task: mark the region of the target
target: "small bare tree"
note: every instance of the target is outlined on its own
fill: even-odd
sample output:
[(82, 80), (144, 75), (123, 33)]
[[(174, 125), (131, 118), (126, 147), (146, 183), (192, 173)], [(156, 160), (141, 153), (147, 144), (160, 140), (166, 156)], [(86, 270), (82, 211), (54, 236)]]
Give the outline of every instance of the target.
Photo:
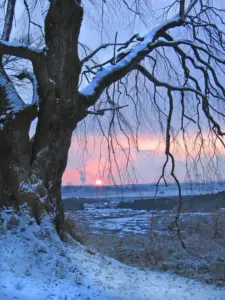
[[(24, 43), (10, 41), (10, 36), (12, 31), (16, 0), (9, 0), (2, 3), (5, 8), (5, 17), (0, 46), (0, 205), (10, 205), (10, 195), (15, 194), (20, 204), (27, 202), (37, 220), (43, 210), (52, 213), (58, 230), (63, 226), (64, 216), (61, 195), (61, 179), (67, 163), (67, 158), (73, 132), (79, 122), (89, 114), (103, 115), (109, 110), (112, 114), (111, 125), (118, 119), (114, 116), (121, 115), (121, 109), (126, 106), (115, 101), (116, 95), (123, 95), (129, 98), (136, 109), (142, 100), (138, 91), (138, 84), (140, 77), (149, 98), (149, 103), (155, 107), (159, 121), (165, 119), (166, 160), (164, 165), (161, 179), (163, 179), (166, 166), (170, 162), (172, 176), (176, 182), (175, 163), (171, 148), (173, 133), (171, 125), (175, 109), (180, 108), (180, 131), (185, 134), (187, 122), (196, 126), (198, 132), (197, 136), (204, 140), (202, 136), (201, 117), (205, 118), (214, 137), (224, 145), (223, 140), (225, 133), (222, 128), (225, 116), (224, 111), (225, 90), (224, 85), (225, 60), (224, 23), (225, 10), (218, 5), (219, 1), (207, 0), (181, 0), (169, 1), (163, 10), (163, 21), (155, 27), (151, 28), (143, 38), (137, 33), (124, 43), (117, 42), (117, 37), (110, 43), (101, 45), (93, 52), (78, 40), (84, 11), (82, 0), (50, 0), (44, 23), (44, 47), (37, 46), (28, 27), (28, 36)], [(33, 87), (33, 98), (30, 104), (25, 104), (17, 90), (13, 78), (16, 78), (20, 81), (29, 80)], [(32, 67), (15, 74), (6, 69), (10, 62), (17, 63), (19, 59), (31, 61)], [(146, 4), (145, 0), (128, 1), (122, 0), (122, 5), (135, 15), (141, 15), (140, 6)], [(96, 63), (96, 55), (109, 47), (114, 47), (114, 53), (112, 58)], [(35, 8), (38, 1), (29, 2), (24, 0), (28, 18), (28, 26), (32, 24), (41, 27), (32, 20), (30, 10)], [(29, 139), (29, 131), (31, 123), (36, 117), (38, 121), (34, 138)], [(130, 96), (127, 86), (133, 83), (136, 89), (136, 97)], [(103, 95), (107, 96), (106, 106), (95, 109), (97, 103), (101, 103)], [(96, 4), (107, 8), (109, 2), (98, 0)], [(79, 44), (86, 55), (83, 59), (79, 58)], [(160, 97), (167, 103), (164, 111), (160, 106)], [(78, 87), (82, 79), (82, 88)], [(115, 0), (115, 7), (120, 4)]]

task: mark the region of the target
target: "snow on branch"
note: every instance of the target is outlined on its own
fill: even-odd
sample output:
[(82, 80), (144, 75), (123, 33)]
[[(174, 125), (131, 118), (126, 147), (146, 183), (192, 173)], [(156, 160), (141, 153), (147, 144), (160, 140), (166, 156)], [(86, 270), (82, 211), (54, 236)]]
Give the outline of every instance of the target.
[[(216, 108), (212, 101), (218, 100), (225, 101), (225, 90), (222, 78), (225, 76), (225, 41), (225, 35), (221, 22), (224, 26), (223, 20), (219, 14), (225, 13), (225, 9), (218, 9), (214, 7), (197, 0), (190, 1), (188, 7), (184, 0), (180, 2), (180, 9), (179, 14), (150, 31), (143, 39), (132, 48), (128, 49), (126, 53), (120, 53), (112, 59), (100, 64), (87, 69), (87, 72), (94, 74), (94, 78), (86, 87), (81, 90), (81, 94), (83, 95), (88, 107), (95, 104), (102, 92), (112, 84), (121, 79), (133, 70), (137, 70), (144, 76), (150, 80), (154, 87), (166, 88), (170, 96), (173, 91), (181, 96), (182, 112), (183, 110), (182, 119), (186, 118), (194, 123), (198, 122), (184, 112), (184, 94), (188, 94), (193, 93), (203, 111), (218, 139), (225, 134), (223, 129), (215, 115), (224, 117), (224, 114)], [(153, 57), (149, 55), (153, 50), (157, 53), (162, 52), (161, 59), (167, 62), (170, 69), (173, 63), (170, 57), (167, 56), (165, 50), (167, 47), (173, 50), (174, 56), (178, 59), (177, 64), (179, 64), (180, 72), (173, 69), (176, 78), (183, 77), (182, 84), (178, 80), (175, 85), (169, 81), (162, 80), (156, 76), (153, 69), (149, 71), (144, 66), (146, 64), (140, 65), (144, 58)], [(171, 34), (168, 30), (185, 25), (185, 38), (178, 39)], [(201, 72), (202, 76), (201, 81), (195, 76)], [(212, 21), (216, 18), (220, 21), (217, 23)], [(200, 116), (198, 111), (197, 116)]]
[(20, 97), (17, 92), (12, 83), (6, 74), (4, 74), (3, 70), (0, 70), (0, 91), (2, 91), (6, 98), (6, 102), (7, 101), (4, 105), (4, 110), (0, 112), (1, 114), (6, 115), (12, 112), (17, 112), (25, 108), (25, 104)]
[[(0, 124), (6, 119), (9, 114), (23, 110), (25, 108), (25, 104), (20, 97), (18, 93), (14, 87), (10, 79), (6, 73), (3, 66), (2, 61), (0, 65), (0, 91), (2, 96), (0, 103)], [(2, 35), (2, 43), (0, 46), (1, 48), (0, 53), (1, 62), (2, 60), (2, 55), (6, 54), (5, 47), (9, 46), (8, 42), (12, 29), (13, 20), (16, 0), (8, 0), (5, 19)]]
[(0, 55), (2, 55), (6, 54), (30, 60), (33, 64), (34, 74), (36, 78), (38, 85), (40, 96), (44, 98), (46, 95), (48, 91), (51, 84), (50, 80), (48, 76), (46, 58), (44, 51), (44, 49), (39, 49), (22, 43), (16, 42), (9, 42), (1, 40), (0, 41)]
[(99, 71), (98, 71), (96, 75), (90, 84), (85, 87), (81, 92), (84, 95), (89, 98), (94, 97), (94, 99), (90, 101), (90, 104), (93, 105), (95, 101), (96, 97), (98, 98), (102, 91), (110, 84), (116, 81), (121, 78), (125, 75), (151, 51), (149, 48), (151, 44), (159, 33), (165, 27), (170, 27), (169, 24), (171, 25), (171, 28), (176, 26), (179, 23), (180, 19), (178, 16), (171, 20), (171, 21), (164, 24), (155, 28), (151, 31), (145, 36), (144, 40), (137, 45), (122, 59), (114, 65), (110, 65)]
[[(94, 105), (97, 100), (105, 88), (123, 77), (136, 67), (138, 63), (142, 60), (153, 50), (158, 46), (162, 46), (162, 44), (157, 44), (156, 40), (160, 37), (162, 37), (167, 30), (180, 26), (184, 23), (179, 14), (157, 26), (153, 29), (144, 37), (142, 41), (135, 46), (127, 53), (123, 55), (121, 53), (115, 58), (116, 63), (112, 65), (107, 66), (97, 72), (94, 78), (86, 87), (81, 90), (81, 94), (85, 97), (88, 106)], [(193, 8), (197, 1), (193, 1), (187, 8), (184, 14), (186, 15)], [(160, 41), (161, 43), (164, 41)]]

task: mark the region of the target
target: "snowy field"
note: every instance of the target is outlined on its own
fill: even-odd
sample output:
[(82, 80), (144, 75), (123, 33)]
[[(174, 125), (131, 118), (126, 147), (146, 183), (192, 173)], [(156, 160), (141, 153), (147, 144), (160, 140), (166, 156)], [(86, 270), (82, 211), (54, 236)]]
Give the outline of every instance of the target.
[(100, 208), (96, 209), (95, 205), (85, 205), (85, 210), (78, 211), (74, 214), (76, 221), (84, 227), (87, 226), (93, 229), (93, 231), (99, 232), (99, 230), (104, 231), (114, 231), (121, 235), (124, 233), (129, 232), (140, 234), (146, 234), (149, 229), (149, 224), (151, 216), (151, 212), (141, 211), (143, 210), (135, 211), (128, 209), (122, 209)]
[(180, 227), (182, 236), (185, 242), (201, 259), (187, 253), (182, 246), (177, 234), (174, 222), (177, 213), (170, 211), (151, 211), (126, 209), (100, 208), (101, 204), (85, 204), (85, 210), (77, 211), (73, 213), (68, 212), (66, 215), (76, 221), (76, 231), (86, 245), (93, 248), (97, 251), (114, 258), (129, 265), (159, 270), (170, 272), (193, 279), (195, 279), (225, 287), (225, 211), (221, 211), (205, 213), (201, 212), (189, 213), (182, 213), (180, 217)]
[[(131, 233), (140, 235), (144, 235), (148, 233), (151, 225), (152, 219), (152, 212), (144, 210), (121, 209), (107, 208), (96, 208), (96, 205), (85, 204), (85, 210), (81, 210), (74, 213), (73, 215), (76, 221), (83, 227), (87, 226), (91, 228), (95, 232), (114, 232), (121, 236), (126, 233)], [(181, 219), (185, 217), (194, 218), (200, 217), (199, 218), (209, 217), (213, 214), (209, 213), (203, 213), (200, 212), (196, 213), (190, 213), (182, 214)], [(171, 219), (171, 221), (175, 218), (175, 214), (169, 211), (162, 211), (160, 212), (154, 212), (154, 217), (159, 216), (164, 214), (166, 218)], [(166, 231), (165, 224), (161, 222), (160, 231)]]
[(93, 252), (73, 240), (68, 235), (65, 242), (61, 241), (49, 221), (47, 217), (39, 227), (25, 212), (21, 214), (12, 216), (11, 212), (1, 211), (0, 244), (0, 300), (7, 300), (17, 299), (22, 300), (59, 300), (76, 300), (74, 299), (91, 300), (99, 299), (106, 300), (145, 300), (167, 300), (171, 299), (176, 300), (225, 300), (225, 289), (219, 289), (212, 285), (206, 285), (195, 281), (189, 280), (173, 275), (130, 267), (124, 265), (115, 260)]

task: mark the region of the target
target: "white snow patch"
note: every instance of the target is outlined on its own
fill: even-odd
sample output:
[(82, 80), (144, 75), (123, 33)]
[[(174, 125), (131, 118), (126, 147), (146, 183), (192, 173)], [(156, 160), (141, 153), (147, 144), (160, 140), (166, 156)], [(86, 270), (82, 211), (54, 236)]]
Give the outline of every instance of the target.
[(9, 210), (0, 212), (0, 300), (16, 299), (21, 300), (40, 300), (49, 299), (75, 300), (73, 299), (92, 300), (98, 299), (107, 300), (126, 300), (130, 299), (135, 300), (167, 300), (171, 299), (176, 300), (207, 300), (211, 299), (216, 300), (225, 300), (225, 289), (220, 289), (210, 285), (206, 285), (195, 281), (185, 279), (174, 275), (146, 270), (125, 266), (117, 261), (98, 254), (94, 255), (89, 254), (86, 248), (68, 237), (68, 242), (62, 242), (56, 233), (55, 230), (48, 217), (45, 218), (40, 226), (35, 223), (33, 219), (29, 215), (22, 213), (15, 217), (19, 224), (10, 228), (12, 229), (7, 229), (12, 216)]
[(40, 192), (39, 194), (40, 189), (45, 190), (43, 183), (43, 181), (37, 179), (35, 175), (32, 175), (28, 180), (24, 181), (20, 184), (20, 190), (24, 192), (25, 193), (34, 193), (38, 195), (39, 195), (40, 201), (44, 203), (46, 198), (46, 195), (48, 195), (44, 193), (43, 195), (45, 196), (41, 197)]
[(9, 100), (10, 110), (7, 111), (7, 114), (11, 112), (12, 111), (17, 111), (23, 109), (25, 106), (24, 102), (22, 100), (19, 96), (12, 83), (9, 81), (7, 79), (4, 75), (0, 74), (0, 86), (3, 86), (5, 89), (7, 96), (8, 102)]

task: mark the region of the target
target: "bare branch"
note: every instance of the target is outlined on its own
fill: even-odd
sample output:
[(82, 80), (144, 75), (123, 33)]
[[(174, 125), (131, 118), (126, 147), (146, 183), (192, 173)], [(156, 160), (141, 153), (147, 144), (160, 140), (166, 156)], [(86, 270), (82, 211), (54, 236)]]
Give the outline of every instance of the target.
[(180, 10), (179, 14), (181, 19), (184, 21), (185, 19), (185, 0), (180, 0)]
[(125, 5), (127, 8), (129, 10), (135, 14), (139, 15), (140, 13), (137, 11), (131, 8), (129, 4), (128, 4), (126, 0), (122, 0)]
[(105, 112), (110, 111), (114, 111), (119, 110), (125, 107), (128, 107), (128, 105), (126, 105), (122, 106), (114, 107), (102, 109), (95, 111), (87, 111), (87, 114), (90, 114), (103, 116)]
[(24, 4), (27, 12), (28, 18), (28, 44), (30, 44), (30, 31), (31, 17), (29, 8), (28, 4), (26, 0), (24, 0)]
[(168, 90), (175, 91), (188, 91), (192, 92), (196, 94), (198, 94), (203, 97), (205, 95), (201, 93), (202, 92), (198, 90), (191, 87), (187, 87), (183, 86), (184, 87), (177, 86), (173, 86), (170, 84), (169, 83), (160, 81), (153, 76), (148, 70), (141, 65), (139, 63), (136, 68), (145, 76), (152, 82), (157, 86), (159, 86), (167, 88)]
[(100, 46), (95, 50), (88, 55), (83, 59), (81, 61), (82, 65), (83, 64), (89, 60), (93, 57), (101, 50), (111, 46), (115, 47), (116, 46), (123, 46), (126, 44), (124, 43), (116, 43), (118, 44), (112, 43), (107, 43), (109, 44), (104, 44)]
[(104, 44), (100, 46), (95, 50), (88, 55), (83, 59), (81, 61), (82, 65), (83, 64), (89, 60), (96, 55), (99, 51), (108, 47), (113, 46), (114, 48), (118, 46), (122, 46), (116, 51), (121, 51), (122, 49), (126, 49), (130, 44), (135, 42), (136, 41), (140, 41), (144, 40), (137, 34), (135, 34), (127, 41), (123, 43), (110, 43)]
[(16, 2), (16, 0), (8, 0), (7, 8), (6, 13), (5, 21), (2, 35), (1, 39), (7, 41), (9, 41), (10, 36), (12, 28), (14, 13), (15, 6)]
[(186, 10), (184, 16), (185, 14), (185, 18), (195, 6), (197, 4), (198, 0), (193, 0), (193, 2), (192, 0), (190, 4)]

